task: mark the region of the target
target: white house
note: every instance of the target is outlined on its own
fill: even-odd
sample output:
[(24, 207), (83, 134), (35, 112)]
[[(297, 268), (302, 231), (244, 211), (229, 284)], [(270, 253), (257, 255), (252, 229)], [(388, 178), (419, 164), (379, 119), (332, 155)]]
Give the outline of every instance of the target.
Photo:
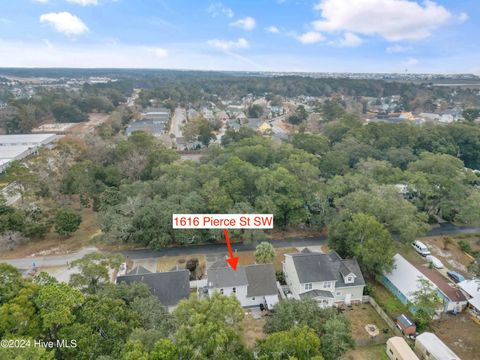
[(283, 265), (286, 281), (294, 298), (298, 299), (307, 298), (312, 298), (318, 301), (320, 306), (327, 307), (344, 303), (349, 304), (353, 302), (361, 302), (365, 283), (364, 279), (356, 259), (343, 259), (335, 252), (325, 254), (304, 249), (302, 252), (297, 253), (285, 254), (285, 260)]
[(255, 307), (263, 304), (266, 308), (271, 309), (279, 301), (278, 296), (278, 290), (276, 280), (274, 264), (256, 264), (245, 266), (238, 265), (235, 271), (227, 265), (226, 261), (220, 261), (215, 263), (208, 269), (207, 280), (208, 293), (210, 296), (217, 291), (225, 295), (234, 294), (243, 307)]

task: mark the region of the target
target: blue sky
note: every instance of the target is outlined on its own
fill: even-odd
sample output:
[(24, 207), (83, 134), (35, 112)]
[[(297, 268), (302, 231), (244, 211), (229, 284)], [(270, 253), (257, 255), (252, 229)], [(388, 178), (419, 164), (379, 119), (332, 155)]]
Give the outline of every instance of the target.
[(169, 0), (17, 0), (0, 3), (0, 66), (57, 67), (107, 67), (170, 68), (214, 70), (287, 71), (418, 72), (480, 73), (480, 7), (477, 0), (420, 1), (406, 0), (240, 0), (235, 1)]

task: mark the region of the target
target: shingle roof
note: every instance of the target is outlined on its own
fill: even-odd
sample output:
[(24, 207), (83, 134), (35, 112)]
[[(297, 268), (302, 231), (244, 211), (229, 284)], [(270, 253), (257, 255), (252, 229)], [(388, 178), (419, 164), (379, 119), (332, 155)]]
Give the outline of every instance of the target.
[(136, 275), (147, 274), (151, 273), (151, 272), (142, 266), (138, 266), (134, 268), (126, 275)]
[(157, 296), (162, 304), (166, 306), (172, 306), (177, 304), (180, 300), (188, 298), (190, 290), (189, 285), (189, 271), (185, 269), (176, 271), (156, 273), (149, 273), (134, 275), (119, 276), (117, 279), (117, 284), (122, 282), (127, 283), (142, 282), (148, 285), (152, 293)]
[(462, 302), (467, 300), (463, 293), (458, 289), (451, 286), (444, 276), (439, 273), (438, 271), (430, 269), (424, 266), (417, 265), (416, 268), (439, 288), (451, 301), (456, 302)]
[[(365, 282), (357, 261), (354, 259), (342, 259), (335, 251), (328, 254), (324, 254), (315, 252), (302, 252), (298, 253), (288, 254), (293, 260), (298, 276), (300, 283), (308, 283), (328, 281), (336, 281), (336, 287), (346, 287), (351, 286), (364, 285)], [(349, 284), (345, 284), (344, 277), (352, 272), (355, 276), (354, 282)]]
[(303, 293), (299, 295), (302, 299), (305, 298), (315, 298), (319, 297), (326, 298), (334, 298), (332, 292), (323, 290), (319, 290), (315, 289), (316, 290), (311, 290)]
[(245, 271), (245, 267), (242, 266), (238, 266), (236, 271), (224, 264), (227, 264), (223, 261), (214, 263), (209, 269), (207, 274), (208, 276), (208, 286), (211, 288), (234, 287), (237, 286), (247, 285), (248, 283)]
[(248, 283), (247, 292), (247, 296), (250, 297), (258, 296), (275, 295), (278, 293), (276, 282), (275, 269), (273, 264), (257, 264), (253, 265), (245, 266), (245, 271)]

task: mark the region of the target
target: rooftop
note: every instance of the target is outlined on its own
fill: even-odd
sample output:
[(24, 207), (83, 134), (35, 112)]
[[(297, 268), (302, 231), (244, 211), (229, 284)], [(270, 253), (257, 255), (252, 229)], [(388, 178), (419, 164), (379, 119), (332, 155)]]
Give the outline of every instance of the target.
[(431, 355), (431, 359), (448, 360), (460, 360), (460, 358), (444, 343), (434, 334), (429, 332), (425, 332), (421, 334), (416, 338), (416, 346), (419, 341), (423, 346)]
[[(129, 274), (117, 277), (117, 283), (127, 283), (142, 282), (148, 285), (152, 293), (157, 296), (162, 304), (166, 306), (174, 306), (181, 300), (189, 297), (190, 290), (189, 283), (189, 271), (185, 269), (173, 271), (156, 273), (150, 273), (147, 269), (140, 267), (133, 269)], [(131, 274), (133, 270), (135, 273)]]
[(415, 267), (419, 270), (440, 289), (442, 293), (446, 295), (451, 301), (458, 302), (465, 301), (467, 300), (462, 292), (454, 287), (450, 285), (446, 278), (437, 271), (420, 265)]

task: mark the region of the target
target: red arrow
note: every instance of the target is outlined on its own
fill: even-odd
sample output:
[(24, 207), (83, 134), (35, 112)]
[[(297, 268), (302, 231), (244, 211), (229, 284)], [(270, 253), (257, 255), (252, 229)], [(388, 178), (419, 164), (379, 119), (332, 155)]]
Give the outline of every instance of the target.
[(227, 229), (224, 229), (224, 234), (230, 257), (227, 259), (226, 260), (235, 272), (237, 267), (237, 266), (239, 258), (238, 256), (236, 257), (233, 256), (233, 254), (230, 242), (228, 231)]

